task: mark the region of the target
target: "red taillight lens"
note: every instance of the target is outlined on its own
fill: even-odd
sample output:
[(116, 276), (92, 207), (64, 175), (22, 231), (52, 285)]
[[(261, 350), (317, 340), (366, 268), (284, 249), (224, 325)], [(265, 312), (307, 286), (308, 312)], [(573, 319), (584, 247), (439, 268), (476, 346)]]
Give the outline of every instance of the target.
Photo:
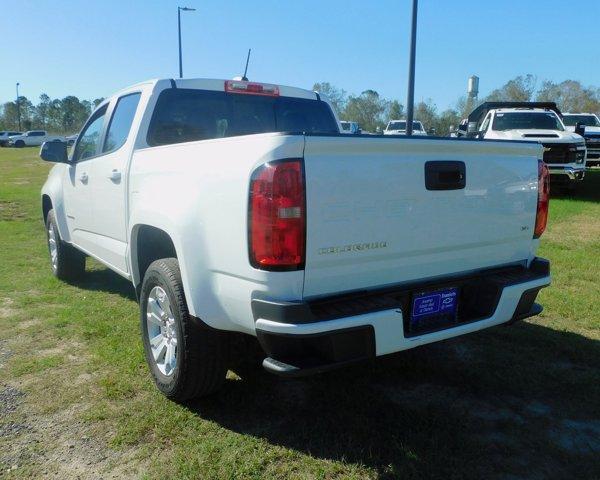
[(549, 208), (550, 190), (549, 171), (547, 165), (542, 160), (538, 160), (538, 197), (536, 219), (534, 234), (534, 238), (539, 238), (544, 232), (546, 228)]
[(259, 83), (233, 80), (227, 80), (224, 85), (225, 91), (231, 93), (235, 93), (259, 95), (270, 96), (279, 96), (279, 89), (277, 85)]
[(287, 160), (264, 164), (253, 173), (250, 186), (249, 209), (249, 253), (252, 266), (266, 270), (294, 270), (303, 268), (305, 252), (305, 195), (302, 160)]

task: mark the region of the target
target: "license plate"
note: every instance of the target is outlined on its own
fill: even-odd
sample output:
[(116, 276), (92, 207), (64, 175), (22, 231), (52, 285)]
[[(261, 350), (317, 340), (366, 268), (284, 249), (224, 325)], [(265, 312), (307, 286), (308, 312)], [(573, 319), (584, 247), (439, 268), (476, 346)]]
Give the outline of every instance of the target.
[(410, 331), (429, 330), (449, 326), (455, 322), (458, 303), (458, 288), (453, 287), (439, 290), (413, 294), (410, 323)]

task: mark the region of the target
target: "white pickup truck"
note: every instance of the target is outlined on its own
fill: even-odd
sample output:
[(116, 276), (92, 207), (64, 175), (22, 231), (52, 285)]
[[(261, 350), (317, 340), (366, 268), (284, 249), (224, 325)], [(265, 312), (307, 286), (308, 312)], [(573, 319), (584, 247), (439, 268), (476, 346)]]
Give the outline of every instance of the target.
[(4, 146), (8, 145), (9, 138), (12, 136), (22, 135), (22, 132), (12, 131), (0, 131), (0, 146)]
[(586, 144), (582, 136), (567, 130), (561, 119), (562, 115), (554, 102), (485, 102), (476, 108), (468, 117), (468, 132), (479, 138), (495, 140), (512, 140), (537, 141), (544, 146), (544, 160), (548, 166), (553, 182), (560, 183), (572, 188), (584, 178), (585, 172)]
[(65, 136), (49, 135), (45, 130), (32, 130), (21, 134), (8, 137), (8, 145), (19, 148), (27, 146), (41, 146), (45, 142), (55, 141), (60, 142), (66, 141)]
[[(407, 124), (406, 120), (390, 120), (387, 125), (383, 132), (384, 135), (406, 135), (406, 128)], [(413, 121), (413, 136), (427, 136), (427, 133), (423, 124), (419, 121)]]
[(340, 133), (354, 135), (361, 134), (362, 130), (357, 122), (347, 121), (343, 121), (343, 119), (340, 123), (341, 128)]
[(575, 132), (578, 125), (583, 126), (584, 128), (583, 136), (585, 140), (587, 152), (586, 159), (586, 166), (600, 166), (600, 120), (596, 114), (590, 113), (563, 113), (563, 121), (565, 128), (569, 131)]
[(265, 353), (264, 368), (276, 374), (292, 376), (314, 373), (533, 316), (542, 310), (534, 301), (539, 290), (550, 283), (549, 263), (535, 255), (548, 216), (548, 175), (538, 143), (342, 135), (329, 103), (314, 92), (285, 86), (228, 80), (187, 79), (150, 81), (129, 87), (102, 102), (86, 123), (68, 157), (66, 143), (44, 143), (40, 157), (55, 164), (42, 190), (42, 207), (53, 274), (68, 281), (84, 273), (86, 255), (92, 256), (133, 283), (140, 304), (141, 328), (147, 361), (159, 390), (177, 402), (213, 392), (223, 383), (228, 367), (228, 347), (233, 331), (257, 337)]

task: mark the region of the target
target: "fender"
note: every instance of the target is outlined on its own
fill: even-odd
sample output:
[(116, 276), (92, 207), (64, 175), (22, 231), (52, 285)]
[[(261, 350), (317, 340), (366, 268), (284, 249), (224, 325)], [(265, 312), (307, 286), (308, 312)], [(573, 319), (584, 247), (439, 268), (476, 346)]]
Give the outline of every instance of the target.
[(68, 243), (72, 243), (71, 237), (68, 227), (64, 203), (62, 181), (65, 165), (58, 164), (53, 166), (49, 173), (48, 177), (42, 188), (40, 199), (45, 195), (50, 198), (55, 215), (60, 236), (62, 240)]
[[(138, 234), (142, 226), (154, 227), (163, 231), (171, 238), (179, 261), (184, 291), (190, 314), (200, 316), (197, 308), (198, 300), (198, 295), (190, 295), (190, 292), (210, 292), (207, 271), (207, 264), (203, 260), (202, 247), (204, 240), (202, 225), (198, 223), (198, 203), (197, 196), (188, 181), (180, 180), (171, 184), (177, 186), (177, 190), (166, 189), (164, 178), (151, 177), (143, 180), (143, 187), (136, 189), (137, 193), (131, 193), (131, 213), (129, 221), (129, 247), (128, 260), (132, 275), (132, 281), (135, 287), (141, 284), (142, 280), (139, 269), (137, 246)], [(161, 192), (160, 196), (155, 194)]]

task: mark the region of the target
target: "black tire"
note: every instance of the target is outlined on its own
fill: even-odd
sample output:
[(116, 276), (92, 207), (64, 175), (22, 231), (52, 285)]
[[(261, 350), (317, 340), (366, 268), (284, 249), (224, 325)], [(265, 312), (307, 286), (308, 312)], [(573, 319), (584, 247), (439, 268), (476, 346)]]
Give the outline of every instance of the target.
[[(46, 228), (47, 240), (51, 264), (51, 268), (54, 275), (61, 280), (68, 281), (74, 280), (81, 277), (85, 271), (85, 255), (74, 247), (62, 240), (59, 233), (54, 210), (50, 210), (47, 215), (46, 222)], [(55, 236), (56, 250), (56, 262), (52, 262), (51, 235), (51, 230), (53, 230)]]
[[(176, 258), (165, 258), (153, 262), (145, 272), (140, 295), (140, 323), (146, 359), (155, 383), (158, 388), (166, 397), (180, 403), (216, 392), (224, 383), (227, 371), (228, 343), (228, 333), (210, 328), (189, 315), (184, 293), (178, 261)], [(174, 328), (177, 336), (176, 357), (176, 365), (171, 373), (167, 375), (160, 371), (152, 353), (148, 331), (148, 300), (153, 287), (162, 287), (168, 298), (174, 320)]]
[(23, 148), (25, 146), (25, 142), (22, 140), (17, 140), (14, 145), (15, 145), (16, 148)]

